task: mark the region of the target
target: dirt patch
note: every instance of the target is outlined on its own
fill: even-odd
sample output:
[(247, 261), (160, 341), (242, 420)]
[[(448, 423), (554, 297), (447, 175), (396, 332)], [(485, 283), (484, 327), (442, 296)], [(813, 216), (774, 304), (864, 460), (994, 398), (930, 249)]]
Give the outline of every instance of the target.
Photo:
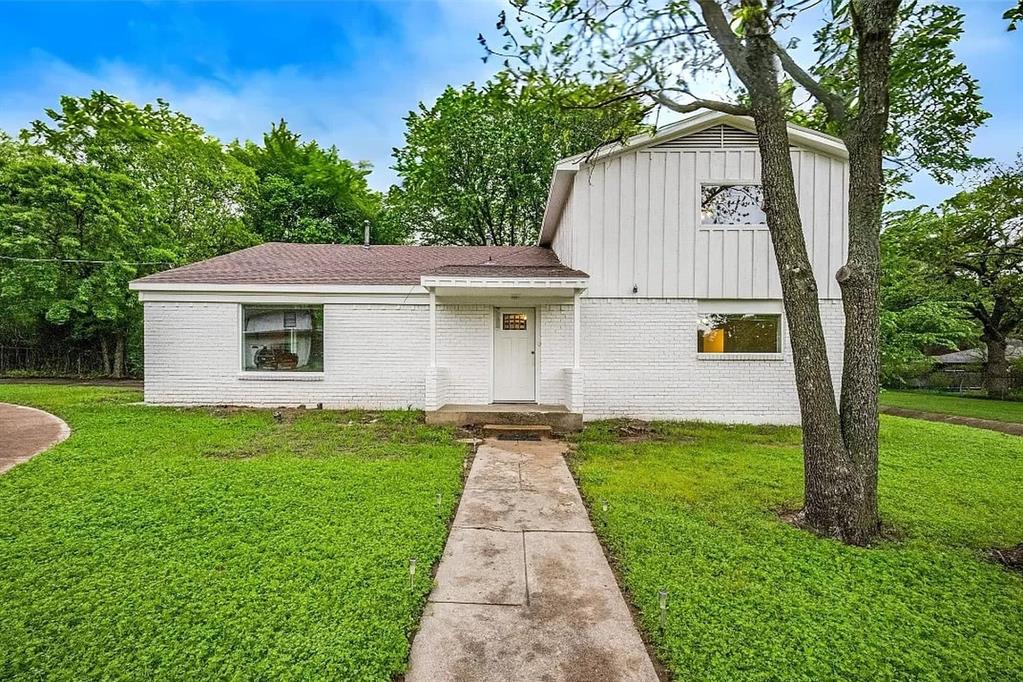
[(989, 557), (993, 560), (1012, 570), (1023, 573), (1023, 542), (1013, 547), (1007, 548), (994, 548), (989, 551)]
[(1023, 436), (1023, 424), (954, 415), (925, 412), (916, 410), (889, 406), (880, 406), (879, 411), (884, 414), (929, 421), (967, 426), (1018, 436)]
[(611, 432), (623, 443), (637, 442), (658, 441), (665, 440), (664, 435), (660, 433), (648, 422), (635, 419), (621, 419), (613, 422), (611, 426)]
[[(773, 509), (775, 513), (782, 522), (822, 538), (835, 539), (831, 536), (818, 532), (807, 524), (805, 518), (805, 510), (801, 508), (793, 508), (784, 506)], [(881, 530), (875, 542), (865, 548), (875, 547), (884, 542), (899, 542), (905, 538), (895, 527), (886, 525), (882, 523)]]

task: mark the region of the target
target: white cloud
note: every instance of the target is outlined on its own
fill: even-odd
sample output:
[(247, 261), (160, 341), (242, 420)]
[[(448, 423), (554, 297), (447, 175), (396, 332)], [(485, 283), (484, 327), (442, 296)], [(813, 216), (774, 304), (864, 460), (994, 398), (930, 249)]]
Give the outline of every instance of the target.
[(428, 26), (423, 26), (420, 13), (394, 4), (395, 18), (409, 38), (399, 45), (365, 36), (355, 46), (354, 61), (344, 69), (311, 71), (295, 64), (284, 64), (272, 70), (237, 72), (221, 69), (209, 77), (155, 75), (134, 65), (115, 60), (99, 62), (94, 68), (78, 68), (52, 55), (36, 52), (28, 55), (17, 72), (4, 74), (5, 87), (0, 87), (0, 129), (13, 133), (45, 114), (43, 109), (57, 106), (60, 95), (83, 96), (94, 90), (103, 90), (140, 104), (162, 98), (225, 142), (235, 139), (259, 139), (272, 123), (284, 117), (295, 131), (324, 145), (337, 145), (346, 158), (369, 161), (374, 168), (370, 184), (383, 191), (396, 179), (390, 169), (392, 148), (403, 143), (404, 116), (421, 101), (432, 102), (445, 86), (486, 79), (496, 68), (482, 63), (475, 35), (493, 24), (500, 4), (496, 2), (462, 2), (447, 0), (439, 5)]

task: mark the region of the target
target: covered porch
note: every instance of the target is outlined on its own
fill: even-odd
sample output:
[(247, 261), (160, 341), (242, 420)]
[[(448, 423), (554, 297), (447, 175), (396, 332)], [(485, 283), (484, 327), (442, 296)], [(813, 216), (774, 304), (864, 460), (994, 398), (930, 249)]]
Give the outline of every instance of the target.
[(581, 423), (583, 384), (580, 357), (581, 344), (579, 299), (589, 281), (586, 274), (566, 269), (510, 267), (480, 266), (423, 276), (421, 282), (429, 295), (429, 363), (426, 379), (426, 408), (430, 422), (467, 425), (488, 423), (513, 424), (547, 424), (560, 430), (571, 430)]

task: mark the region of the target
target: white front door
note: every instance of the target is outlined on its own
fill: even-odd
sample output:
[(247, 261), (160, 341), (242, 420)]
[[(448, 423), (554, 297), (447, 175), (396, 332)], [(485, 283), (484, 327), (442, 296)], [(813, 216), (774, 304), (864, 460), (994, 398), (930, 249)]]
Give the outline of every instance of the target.
[(535, 402), (535, 308), (495, 308), (494, 357), (494, 402)]

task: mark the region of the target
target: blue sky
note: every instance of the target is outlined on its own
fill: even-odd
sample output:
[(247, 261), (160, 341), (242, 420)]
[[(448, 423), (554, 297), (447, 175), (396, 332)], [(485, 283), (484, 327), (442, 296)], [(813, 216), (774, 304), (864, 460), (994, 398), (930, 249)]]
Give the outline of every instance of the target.
[[(140, 103), (162, 97), (222, 139), (256, 138), (281, 116), (306, 137), (337, 145), (345, 157), (372, 162), (371, 184), (382, 190), (394, 181), (390, 153), (403, 140), (404, 116), (421, 101), (431, 102), (446, 85), (486, 80), (496, 66), (483, 64), (475, 35), (489, 32), (503, 3), (498, 0), (391, 0), (378, 2), (236, 3), (1, 3), (5, 20), (0, 26), (0, 128), (13, 133), (54, 105), (61, 94), (83, 95), (98, 88)], [(994, 116), (975, 141), (974, 153), (1009, 161), (1023, 146), (1023, 31), (1006, 33), (1000, 16), (1010, 0), (961, 2), (967, 16), (966, 35), (957, 52), (981, 83), (986, 105)], [(939, 201), (952, 191), (921, 177), (912, 187), (921, 201)]]

